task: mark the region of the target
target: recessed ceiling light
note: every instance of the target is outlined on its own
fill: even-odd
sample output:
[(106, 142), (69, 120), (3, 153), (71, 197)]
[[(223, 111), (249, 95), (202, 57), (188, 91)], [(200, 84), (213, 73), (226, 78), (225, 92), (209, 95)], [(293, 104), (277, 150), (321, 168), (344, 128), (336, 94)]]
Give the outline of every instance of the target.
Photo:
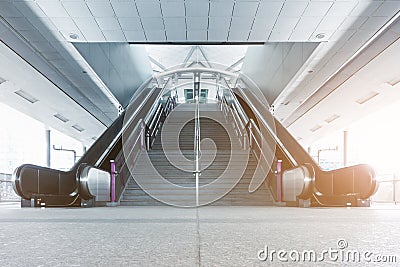
[(363, 97), (362, 97), (355, 101), (359, 104), (363, 104), (373, 98), (377, 96), (378, 94), (379, 96), (379, 93), (374, 91), (373, 91), (369, 93)]
[(75, 40), (79, 39), (79, 35), (78, 35), (74, 33), (70, 33), (69, 36), (70, 38)]
[(325, 122), (330, 123), (335, 120), (339, 118), (340, 116), (336, 114), (333, 114), (333, 115), (329, 117), (326, 119), (325, 118)]
[(84, 131), (85, 129), (80, 126), (76, 124), (72, 126), (74, 129), (80, 132)]
[(69, 119), (62, 115), (58, 113), (52, 116), (54, 116), (54, 117), (60, 120), (65, 123), (69, 121)]
[(320, 33), (315, 36), (317, 39), (321, 39), (325, 38), (325, 34), (324, 33)]
[(39, 101), (39, 100), (28, 93), (22, 90), (17, 90), (19, 91), (15, 91), (14, 93), (23, 98), (29, 102), (33, 104), (34, 103), (38, 101)]
[(321, 128), (323, 127), (320, 125), (315, 125), (314, 127), (309, 130), (312, 132), (314, 132), (320, 129)]

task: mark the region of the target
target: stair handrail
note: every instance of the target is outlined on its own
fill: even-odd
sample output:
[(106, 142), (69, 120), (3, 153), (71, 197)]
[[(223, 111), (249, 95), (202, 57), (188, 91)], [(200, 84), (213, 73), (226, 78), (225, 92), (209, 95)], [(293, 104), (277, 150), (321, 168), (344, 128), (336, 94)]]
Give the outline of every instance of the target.
[[(116, 157), (115, 161), (117, 164), (121, 157), (125, 157), (124, 163), (118, 168), (120, 171), (115, 173), (116, 189), (119, 185), (121, 191), (120, 194), (117, 194), (117, 201), (119, 202), (122, 196), (127, 184), (128, 180), (120, 178), (121, 172), (124, 168), (127, 168), (127, 164), (133, 164), (132, 168), (136, 163), (136, 161), (140, 154), (144, 149), (148, 150), (151, 149), (152, 144), (154, 140), (158, 133), (161, 126), (163, 116), (168, 116), (171, 111), (175, 108), (176, 102), (173, 98), (169, 97), (164, 105), (160, 100), (158, 104), (145, 119), (142, 119), (137, 123), (132, 131), (126, 139), (124, 143), (123, 151), (130, 151), (127, 153), (121, 153)], [(146, 124), (146, 118), (150, 122)]]

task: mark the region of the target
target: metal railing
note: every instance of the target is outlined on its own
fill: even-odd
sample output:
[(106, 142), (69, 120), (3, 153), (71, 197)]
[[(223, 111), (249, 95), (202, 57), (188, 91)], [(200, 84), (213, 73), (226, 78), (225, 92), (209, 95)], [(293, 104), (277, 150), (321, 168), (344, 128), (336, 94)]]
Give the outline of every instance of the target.
[(139, 121), (126, 139), (124, 137), (123, 148), (117, 156), (115, 160), (116, 167), (115, 178), (115, 192), (116, 200), (119, 202), (122, 196), (130, 176), (130, 172), (136, 163), (141, 151), (145, 149), (150, 150), (158, 133), (161, 128), (163, 121), (174, 108), (175, 108), (176, 102), (174, 98), (169, 97), (165, 103), (159, 102), (156, 108), (152, 110), (146, 118)]
[(10, 174), (0, 173), (0, 202), (3, 201), (16, 201), (20, 200), (20, 198), (14, 191), (12, 183), (12, 174)]
[(231, 101), (227, 100), (226, 96), (220, 96), (218, 93), (217, 98), (219, 101), (221, 109), (227, 121), (231, 121), (236, 134), (240, 142), (243, 149), (249, 148), (257, 160), (257, 161), (263, 163), (258, 165), (263, 172), (263, 174), (267, 175), (270, 169), (270, 163), (268, 160), (267, 155), (265, 155), (268, 145), (266, 140), (257, 125), (253, 119), (249, 119), (243, 109), (236, 97), (230, 90), (226, 90), (229, 91)]
[(378, 185), (378, 189), (377, 190), (373, 196), (371, 196), (371, 202), (376, 203), (392, 203), (396, 204), (400, 203), (400, 180), (396, 174), (383, 174), (378, 176), (377, 181)]

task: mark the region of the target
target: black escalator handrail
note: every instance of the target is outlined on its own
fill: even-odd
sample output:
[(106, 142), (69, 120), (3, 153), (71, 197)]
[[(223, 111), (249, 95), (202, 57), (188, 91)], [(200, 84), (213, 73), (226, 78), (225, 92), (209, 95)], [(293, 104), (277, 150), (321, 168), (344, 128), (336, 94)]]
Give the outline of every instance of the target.
[[(257, 108), (253, 105), (252, 109), (255, 114), (256, 114), (257, 118), (268, 132), (268, 134), (272, 137), (275, 142), (285, 153), (292, 165), (296, 166), (297, 165), (298, 165), (296, 160), (294, 156), (289, 152), (278, 137), (276, 133), (265, 120), (265, 119)], [(239, 85), (237, 88), (241, 94), (244, 99), (245, 99), (247, 103), (253, 103), (249, 98), (247, 95)], [(259, 101), (256, 96), (255, 98)], [(264, 104), (260, 103), (258, 103), (262, 105)], [(264, 138), (262, 135), (260, 136)]]
[[(107, 157), (109, 153), (110, 153), (122, 136), (126, 130), (130, 127), (132, 122), (136, 117), (136, 116), (147, 103), (147, 102), (153, 94), (157, 88), (156, 86), (153, 86), (150, 91), (135, 110), (130, 116), (129, 120), (128, 121), (124, 121), (124, 123), (121, 129), (107, 148), (102, 154), (99, 158), (94, 165), (96, 167), (100, 166)], [(138, 95), (133, 101), (132, 103), (137, 100), (140, 101), (137, 99)]]

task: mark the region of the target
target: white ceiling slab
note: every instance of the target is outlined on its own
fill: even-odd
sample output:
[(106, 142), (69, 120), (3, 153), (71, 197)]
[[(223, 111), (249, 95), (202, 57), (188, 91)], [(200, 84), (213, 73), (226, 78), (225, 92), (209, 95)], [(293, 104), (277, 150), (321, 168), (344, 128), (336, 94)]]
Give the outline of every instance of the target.
[(207, 31), (205, 30), (194, 30), (192, 31), (187, 31), (187, 40), (193, 42), (201, 42), (203, 40), (207, 39)]
[(232, 14), (234, 3), (234, 1), (223, 1), (219, 2), (215, 1), (211, 1), (213, 2), (210, 2), (210, 12), (209, 16), (212, 17), (230, 17)]
[(187, 30), (190, 31), (194, 31), (201, 30), (206, 31), (208, 27), (208, 17), (188, 17), (186, 18)]
[(288, 1), (286, 2), (285, 2), (281, 11), (280, 16), (285, 17), (298, 17), (302, 16), (308, 4), (308, 1)]
[[(162, 18), (156, 17), (146, 17), (141, 19), (143, 27), (144, 28), (146, 32), (146, 37), (148, 31), (159, 31), (164, 30), (164, 24)], [(149, 36), (148, 38), (150, 38)]]
[(80, 17), (84, 18), (92, 16), (91, 15), (91, 13), (87, 6), (85, 2), (81, 1), (64, 1), (63, 0), (62, 5), (70, 16), (74, 18), (76, 17)]
[(186, 1), (185, 4), (186, 13), (184, 14), (189, 17), (197, 17), (195, 16), (203, 17), (207, 17), (209, 13), (209, 2), (207, 1)]
[(121, 31), (123, 30), (115, 29), (113, 30), (104, 30), (102, 31), (105, 37), (106, 41), (111, 42), (126, 42), (126, 39), (124, 33)]
[(57, 1), (39, 0), (37, 2), (39, 6), (45, 13), (48, 17), (69, 17), (69, 15), (61, 3), (62, 2)]
[(228, 32), (230, 26), (231, 18), (232, 17), (210, 17), (209, 20), (209, 29), (212, 30), (218, 30), (216, 29), (223, 31)]
[(122, 18), (139, 17), (139, 15), (136, 7), (135, 2), (131, 1), (121, 1), (115, 0), (111, 2), (112, 6), (113, 9), (117, 17)]
[(261, 1), (257, 12), (257, 18), (269, 18), (276, 19), (278, 16), (281, 10), (284, 3), (284, 1), (275, 1), (271, 2), (267, 1)]
[(254, 17), (256, 14), (257, 9), (259, 4), (258, 1), (253, 1), (249, 2), (236, 2), (234, 6), (233, 16), (236, 17)]
[(227, 41), (228, 33), (228, 32), (222, 29), (210, 29), (208, 32), (208, 40), (214, 42), (223, 42)]
[(157, 0), (157, 2), (148, 1), (146, 2), (138, 2), (136, 3), (139, 14), (139, 16), (143, 18), (154, 17), (162, 17), (160, 4)]
[(96, 17), (96, 22), (97, 22), (101, 30), (109, 31), (116, 30), (120, 30), (121, 28), (121, 27), (117, 19), (116, 18), (108, 17), (98, 17), (97, 19)]
[(115, 15), (114, 11), (109, 1), (87, 1), (86, 3), (88, 6), (91, 12), (94, 17), (114, 17)]
[(143, 31), (124, 31), (124, 34), (127, 40), (134, 42), (145, 42), (146, 40), (146, 38)]
[(133, 17), (122, 17), (118, 19), (120, 25), (122, 29), (122, 30), (129, 31), (141, 31), (143, 30), (141, 21), (139, 18)]
[(320, 17), (325, 16), (328, 11), (331, 7), (333, 3), (332, 1), (328, 1), (324, 2), (310, 2), (302, 15), (306, 17)]
[(164, 30), (148, 30), (147, 32), (146, 30), (146, 35), (147, 39), (155, 40), (157, 42), (161, 42), (166, 41), (166, 34)]
[(161, 4), (162, 9), (162, 13), (163, 17), (184, 17), (185, 15), (185, 9), (184, 2), (182, 1), (162, 1)]

